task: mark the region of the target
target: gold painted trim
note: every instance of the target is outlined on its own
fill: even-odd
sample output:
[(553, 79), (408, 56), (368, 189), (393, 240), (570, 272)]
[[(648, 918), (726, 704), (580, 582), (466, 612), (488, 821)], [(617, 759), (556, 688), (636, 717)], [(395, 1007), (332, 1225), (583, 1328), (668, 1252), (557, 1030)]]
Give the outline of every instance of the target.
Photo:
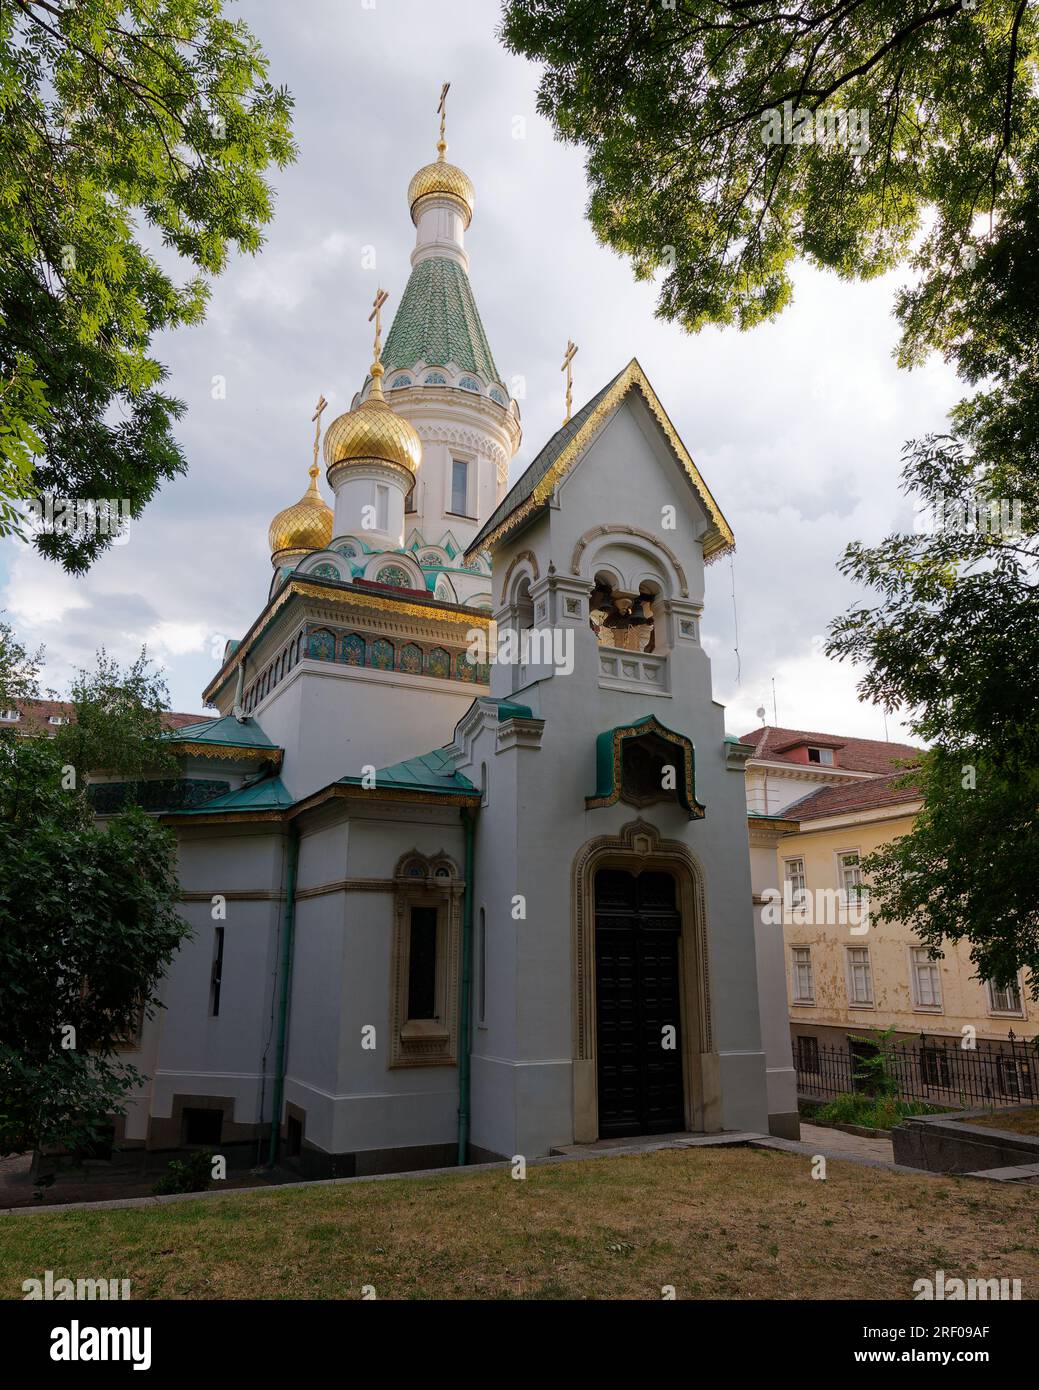
[[(612, 741), (613, 789), (610, 795), (605, 797), (586, 797), (585, 802), (587, 810), (610, 806), (623, 799), (628, 804), (636, 804), (622, 796), (622, 746), (625, 739), (653, 733), (682, 750), (687, 800), (691, 803), (686, 809), (690, 819), (705, 819), (705, 808), (696, 798), (692, 743), (686, 736), (675, 733), (659, 723), (654, 716), (647, 725), (643, 720), (629, 726), (614, 728)], [(661, 796), (652, 802), (638, 803), (648, 805), (668, 801), (668, 796)]]
[(384, 611), (390, 610), (410, 616), (448, 623), (489, 628), (493, 619), (485, 612), (460, 605), (448, 607), (432, 599), (427, 603), (401, 602), (388, 595), (365, 593), (334, 584), (320, 586), (295, 578), (290, 578), (256, 619), (231, 658), (220, 670), (203, 692), (204, 699), (227, 683), (235, 670), (252, 651), (254, 635), (275, 618), (282, 607), (294, 597), (314, 598), (342, 607), (372, 608)]
[(283, 754), (280, 748), (265, 749), (253, 746), (231, 746), (175, 740), (171, 739), (170, 742), (182, 756), (194, 756), (204, 758), (250, 761), (270, 762), (276, 765), (281, 764)]
[(683, 469), (714, 523), (702, 541), (705, 560), (725, 552), (736, 545), (733, 533), (637, 360), (632, 359), (612, 388), (594, 409), (536, 486), (531, 496), (510, 513), (481, 543), (481, 548), (491, 548), (548, 501), (556, 487), (604, 423), (633, 387), (638, 389), (668, 440)]

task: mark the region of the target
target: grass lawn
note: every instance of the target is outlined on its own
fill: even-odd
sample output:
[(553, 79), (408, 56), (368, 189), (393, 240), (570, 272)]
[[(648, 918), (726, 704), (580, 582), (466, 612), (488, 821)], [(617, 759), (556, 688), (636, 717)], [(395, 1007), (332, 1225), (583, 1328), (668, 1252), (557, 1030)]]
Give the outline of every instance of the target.
[(1039, 1136), (1039, 1107), (1025, 1110), (1011, 1112), (1005, 1111), (994, 1111), (984, 1116), (976, 1116), (963, 1122), (981, 1127), (1000, 1129), (1030, 1136)]
[(940, 1269), (958, 1276), (1021, 1277), (1025, 1299), (1039, 1293), (1039, 1204), (1036, 1189), (951, 1178), (914, 1177), (831, 1160), (826, 1181), (812, 1180), (810, 1159), (773, 1151), (694, 1149), (535, 1167), (519, 1182), (508, 1171), (256, 1192), (147, 1209), (42, 1213), (0, 1217), (0, 1297), (21, 1298), (21, 1280), (41, 1276), (131, 1278), (133, 1298), (359, 1298), (362, 1285), (373, 1285), (378, 1298), (660, 1298), (663, 1285), (675, 1285), (677, 1298), (909, 1298), (914, 1280)]

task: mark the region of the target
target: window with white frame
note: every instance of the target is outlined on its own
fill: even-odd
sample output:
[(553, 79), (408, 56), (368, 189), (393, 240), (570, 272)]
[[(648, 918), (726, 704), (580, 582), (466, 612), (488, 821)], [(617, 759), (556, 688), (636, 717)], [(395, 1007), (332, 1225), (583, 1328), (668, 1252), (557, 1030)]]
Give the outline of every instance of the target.
[(808, 899), (804, 863), (802, 858), (785, 859), (785, 876), (786, 882), (789, 886), (789, 899), (792, 908), (796, 909), (806, 907)]
[(0, 711), (0, 721), (7, 722), (18, 722), (20, 718), (20, 712), (15, 708)]
[(829, 766), (833, 766), (833, 753), (831, 749), (823, 748), (809, 747), (807, 751), (809, 761), (817, 764)]
[(810, 947), (793, 947), (791, 951), (792, 965), (792, 997), (794, 1003), (814, 1003), (814, 990)]
[(871, 965), (868, 947), (847, 947), (847, 984), (849, 1003), (853, 1006), (870, 1007), (874, 1004)]
[(921, 946), (912, 946), (910, 951), (911, 980), (914, 1006), (923, 1009), (940, 1009), (942, 1005), (939, 963), (930, 957), (928, 948)]
[(986, 981), (987, 988), (989, 1008), (992, 1013), (1007, 1013), (1020, 1015), (1022, 1011), (1021, 994), (1018, 981), (1012, 981), (1004, 987), (998, 987), (991, 981)]
[(841, 894), (842, 900), (845, 904), (858, 902), (859, 897), (857, 889), (862, 882), (860, 856), (857, 851), (840, 853), (838, 857), (838, 884)]

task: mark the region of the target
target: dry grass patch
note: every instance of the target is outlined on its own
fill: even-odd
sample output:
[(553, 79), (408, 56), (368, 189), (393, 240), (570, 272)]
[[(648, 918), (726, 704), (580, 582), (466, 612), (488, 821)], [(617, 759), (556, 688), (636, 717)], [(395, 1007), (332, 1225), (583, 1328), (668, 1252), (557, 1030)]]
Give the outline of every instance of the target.
[(136, 1210), (60, 1212), (0, 1218), (0, 1297), (19, 1298), (22, 1280), (52, 1269), (57, 1277), (129, 1277), (135, 1298), (358, 1298), (364, 1285), (373, 1285), (379, 1298), (659, 1298), (664, 1285), (675, 1285), (678, 1298), (909, 1298), (913, 1281), (940, 1268), (950, 1275), (1020, 1277), (1026, 1299), (1039, 1288), (1039, 1218), (1035, 1191), (959, 1179), (918, 1178), (831, 1160), (826, 1181), (812, 1180), (810, 1160), (773, 1151), (692, 1149), (530, 1168), (525, 1181), (512, 1180), (508, 1169), (464, 1175), (267, 1191)]
[(1004, 1130), (1030, 1136), (1039, 1136), (1039, 1107), (1026, 1110), (1012, 1111), (994, 1111), (984, 1116), (978, 1116), (965, 1120), (964, 1123), (980, 1127)]

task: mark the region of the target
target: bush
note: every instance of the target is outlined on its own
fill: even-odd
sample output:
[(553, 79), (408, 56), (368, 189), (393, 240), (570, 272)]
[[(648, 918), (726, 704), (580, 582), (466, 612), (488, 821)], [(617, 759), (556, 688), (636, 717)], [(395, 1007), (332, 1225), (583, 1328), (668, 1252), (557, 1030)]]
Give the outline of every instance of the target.
[(154, 1187), (153, 1192), (157, 1195), (197, 1192), (207, 1190), (212, 1179), (212, 1169), (213, 1151), (201, 1150), (192, 1153), (186, 1160), (172, 1160), (166, 1172)]
[(853, 1093), (840, 1096), (820, 1107), (814, 1117), (824, 1122), (857, 1125), (869, 1128), (890, 1129), (909, 1116), (940, 1113), (949, 1107), (935, 1107), (921, 1101), (904, 1100), (890, 1095), (875, 1096), (863, 1093)]

